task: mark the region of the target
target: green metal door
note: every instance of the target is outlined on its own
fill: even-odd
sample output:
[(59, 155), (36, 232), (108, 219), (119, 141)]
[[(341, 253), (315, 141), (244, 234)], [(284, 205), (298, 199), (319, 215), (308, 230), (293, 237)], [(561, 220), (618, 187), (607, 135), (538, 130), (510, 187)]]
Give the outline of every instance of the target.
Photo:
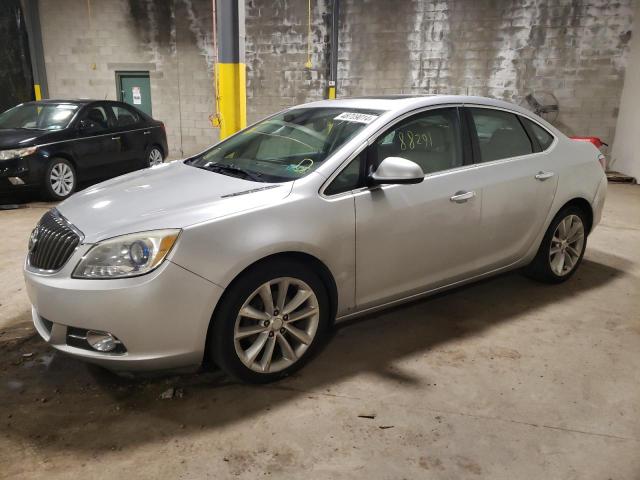
[(151, 116), (152, 112), (150, 81), (148, 72), (117, 72), (117, 82), (119, 90), (119, 99), (124, 102), (129, 104), (135, 107)]

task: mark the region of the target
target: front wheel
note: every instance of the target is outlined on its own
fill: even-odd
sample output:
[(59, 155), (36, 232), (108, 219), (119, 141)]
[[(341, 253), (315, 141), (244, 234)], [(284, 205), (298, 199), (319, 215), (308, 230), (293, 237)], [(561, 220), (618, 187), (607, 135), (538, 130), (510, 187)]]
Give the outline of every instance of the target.
[(60, 158), (54, 158), (47, 167), (44, 180), (44, 194), (50, 199), (58, 201), (66, 199), (75, 191), (77, 182), (75, 170), (73, 166), (68, 160)]
[(561, 210), (552, 221), (542, 241), (536, 256), (524, 272), (529, 276), (537, 280), (549, 283), (560, 283), (565, 281), (574, 274), (582, 260), (586, 246), (586, 221), (584, 212), (579, 208), (570, 206)]
[(213, 320), (213, 326), (209, 341), (209, 351), (216, 364), (229, 375), (244, 382), (255, 383), (265, 383), (280, 379), (300, 368), (322, 341), (327, 328), (329, 317), (329, 303), (325, 287), (316, 273), (302, 263), (284, 260), (267, 262), (249, 271), (234, 281), (222, 300)]

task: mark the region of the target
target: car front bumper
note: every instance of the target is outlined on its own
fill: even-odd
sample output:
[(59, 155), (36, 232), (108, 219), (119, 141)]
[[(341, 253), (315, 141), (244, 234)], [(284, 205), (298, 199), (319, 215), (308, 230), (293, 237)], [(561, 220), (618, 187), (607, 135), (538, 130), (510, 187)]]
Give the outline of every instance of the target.
[[(27, 292), (32, 304), (32, 315), (35, 328), (43, 339), (60, 351), (115, 371), (155, 371), (197, 367), (202, 363), (208, 329), (213, 310), (223, 292), (222, 288), (169, 261), (165, 261), (159, 268), (150, 274), (134, 278), (99, 280), (73, 279), (71, 273), (81, 254), (77, 251), (61, 270), (53, 274), (33, 272), (26, 263), (24, 273)], [(91, 348), (88, 343), (81, 348), (73, 338), (73, 332), (92, 330), (110, 333), (120, 341), (126, 350), (122, 353), (102, 353)]]
[[(37, 154), (26, 157), (22, 157), (0, 161), (0, 193), (9, 192), (13, 192), (29, 188), (41, 186), (44, 174), (44, 170), (43, 166), (47, 162), (38, 162)], [(9, 179), (12, 179), (14, 183)]]

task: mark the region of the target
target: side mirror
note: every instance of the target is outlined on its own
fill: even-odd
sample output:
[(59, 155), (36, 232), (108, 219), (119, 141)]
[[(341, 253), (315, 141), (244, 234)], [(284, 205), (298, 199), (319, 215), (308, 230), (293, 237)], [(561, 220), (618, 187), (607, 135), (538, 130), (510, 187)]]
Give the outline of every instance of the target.
[(412, 161), (398, 157), (386, 157), (380, 164), (376, 171), (369, 176), (369, 181), (371, 185), (394, 184), (416, 184), (424, 181), (424, 173), (419, 165)]

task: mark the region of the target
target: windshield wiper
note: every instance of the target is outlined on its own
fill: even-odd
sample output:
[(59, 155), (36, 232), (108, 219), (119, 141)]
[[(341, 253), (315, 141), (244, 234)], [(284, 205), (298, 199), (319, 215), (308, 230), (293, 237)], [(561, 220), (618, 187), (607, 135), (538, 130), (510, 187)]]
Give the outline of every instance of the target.
[(248, 179), (255, 181), (264, 182), (263, 177), (261, 173), (248, 170), (238, 167), (234, 165), (226, 164), (213, 163), (211, 164), (207, 164), (198, 167), (217, 173), (229, 174), (233, 176), (239, 176), (243, 178)]

